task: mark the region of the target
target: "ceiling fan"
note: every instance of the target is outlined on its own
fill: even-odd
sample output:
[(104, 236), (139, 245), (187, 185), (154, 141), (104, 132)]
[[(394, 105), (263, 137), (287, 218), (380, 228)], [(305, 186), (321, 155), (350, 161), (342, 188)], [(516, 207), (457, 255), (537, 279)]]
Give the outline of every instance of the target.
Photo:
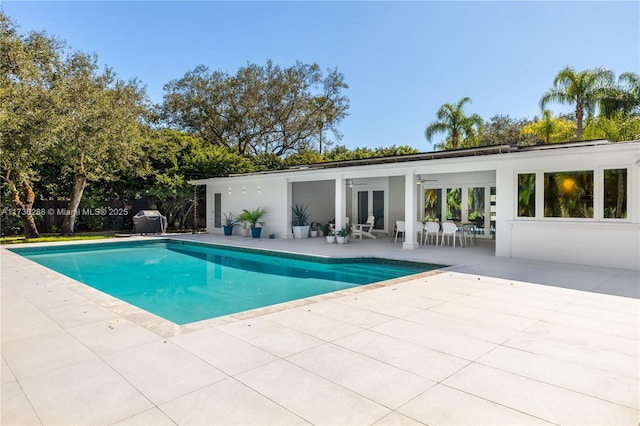
[(425, 182), (436, 182), (439, 180), (435, 179), (423, 179), (421, 175), (417, 175), (416, 178), (416, 184), (419, 185)]
[(355, 186), (367, 185), (367, 183), (363, 182), (359, 183), (355, 183), (352, 179), (348, 179), (347, 181), (347, 185), (350, 189), (351, 188)]

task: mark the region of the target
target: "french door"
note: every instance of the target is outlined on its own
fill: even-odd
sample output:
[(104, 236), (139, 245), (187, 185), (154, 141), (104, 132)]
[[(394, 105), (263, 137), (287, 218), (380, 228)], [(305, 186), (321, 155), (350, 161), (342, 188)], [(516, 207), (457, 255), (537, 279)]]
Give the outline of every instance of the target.
[(365, 223), (369, 215), (373, 215), (375, 218), (374, 229), (377, 230), (384, 231), (385, 217), (385, 190), (358, 190), (356, 198), (356, 223)]
[(489, 236), (493, 231), (495, 220), (495, 186), (455, 185), (450, 187), (431, 188), (425, 187), (423, 193), (423, 219), (428, 221), (437, 220), (444, 220), (460, 222), (473, 222), (476, 226), (476, 236)]

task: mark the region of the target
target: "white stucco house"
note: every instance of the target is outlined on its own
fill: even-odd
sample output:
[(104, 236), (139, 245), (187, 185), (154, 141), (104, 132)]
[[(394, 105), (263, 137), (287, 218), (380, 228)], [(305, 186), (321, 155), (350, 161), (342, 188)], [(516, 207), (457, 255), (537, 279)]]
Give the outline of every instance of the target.
[(207, 233), (222, 234), (222, 214), (229, 212), (240, 214), (243, 209), (266, 208), (262, 238), (273, 232), (277, 238), (291, 238), (291, 206), (306, 205), (313, 220), (324, 224), (334, 220), (339, 229), (349, 217), (352, 223), (363, 223), (371, 213), (376, 217), (374, 233), (392, 234), (396, 220), (405, 220), (407, 230), (403, 249), (418, 248), (416, 221), (428, 219), (471, 221), (479, 225), (479, 238), (495, 239), (495, 255), (499, 256), (640, 270), (640, 141), (614, 143), (600, 140), (595, 141), (526, 147), (505, 145), (369, 159), (304, 165), (285, 170), (236, 175), (191, 181), (195, 185), (206, 185)]

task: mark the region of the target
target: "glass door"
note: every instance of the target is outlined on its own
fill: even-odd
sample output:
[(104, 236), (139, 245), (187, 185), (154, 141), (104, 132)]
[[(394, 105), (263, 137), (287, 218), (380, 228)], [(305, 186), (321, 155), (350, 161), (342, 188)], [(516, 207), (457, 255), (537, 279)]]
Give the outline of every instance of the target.
[(357, 192), (357, 210), (356, 215), (357, 219), (357, 223), (365, 223), (369, 215), (373, 215), (375, 218), (374, 229), (384, 231), (385, 217), (385, 190), (362, 190)]
[(463, 221), (462, 210), (462, 195), (463, 193), (462, 188), (448, 188), (446, 192), (446, 207), (445, 205), (446, 213), (446, 220), (457, 222)]
[(455, 187), (423, 188), (423, 221), (430, 221), (439, 220), (472, 223), (475, 234), (480, 237), (489, 236), (495, 232), (495, 187), (489, 186), (460, 185)]
[(440, 221), (442, 216), (442, 189), (430, 188), (424, 189), (424, 212), (423, 219), (426, 223), (426, 221)]

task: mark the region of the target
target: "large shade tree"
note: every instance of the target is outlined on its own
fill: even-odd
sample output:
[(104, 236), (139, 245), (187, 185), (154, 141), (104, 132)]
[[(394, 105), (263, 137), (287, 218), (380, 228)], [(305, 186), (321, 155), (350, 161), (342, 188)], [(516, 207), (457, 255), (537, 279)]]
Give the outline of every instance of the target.
[(462, 138), (471, 138), (477, 136), (479, 130), (483, 125), (483, 119), (477, 114), (466, 115), (464, 111), (464, 106), (472, 100), (468, 97), (464, 97), (455, 104), (451, 104), (447, 103), (442, 105), (436, 114), (437, 120), (429, 124), (425, 131), (425, 137), (430, 142), (436, 134), (443, 133), (447, 133), (447, 142), (443, 146), (449, 146), (453, 149), (457, 149)]
[(536, 136), (522, 134), (522, 129), (530, 123), (530, 120), (523, 118), (518, 119), (505, 115), (494, 115), (489, 121), (485, 122), (482, 133), (479, 138), (479, 146), (489, 146), (507, 144), (512, 144), (520, 146), (525, 146), (534, 145), (540, 141)]
[(567, 66), (558, 73), (554, 79), (552, 88), (543, 95), (540, 100), (540, 107), (544, 110), (550, 103), (555, 102), (566, 104), (575, 105), (575, 114), (577, 129), (577, 140), (582, 140), (583, 126), (584, 119), (594, 115), (604, 90), (612, 85), (614, 80), (614, 75), (612, 71), (602, 68), (595, 68), (590, 70), (576, 71), (571, 67)]
[(52, 86), (57, 127), (55, 133), (56, 141), (53, 152), (57, 163), (73, 176), (73, 185), (67, 210), (61, 229), (63, 235), (73, 234), (79, 205), (87, 183), (92, 180), (117, 178), (117, 172), (135, 166), (140, 153), (141, 127), (147, 109), (145, 92), (135, 80), (126, 82), (118, 78), (110, 68), (100, 70), (96, 55), (88, 55), (81, 52), (72, 52), (58, 69), (58, 78)]
[(325, 76), (317, 64), (305, 64), (298, 62), (292, 66), (283, 68), (268, 61), (266, 65), (249, 64), (240, 68), (234, 76), (221, 71), (212, 72), (206, 67), (201, 65), (186, 73), (184, 77), (166, 84), (162, 113), (167, 123), (179, 129), (198, 136), (210, 143), (226, 147), (244, 155), (267, 155), (284, 156), (289, 153), (311, 148), (321, 135), (332, 129), (337, 132), (337, 126), (346, 115), (349, 101), (341, 92), (348, 87), (344, 80), (344, 76), (336, 70), (329, 70)]
[(23, 36), (18, 33), (15, 25), (4, 13), (0, 12), (0, 160), (3, 184), (8, 187), (12, 206), (20, 217), (27, 238), (39, 237), (32, 210), (36, 195), (32, 186), (33, 179), (38, 177), (34, 166), (41, 162), (53, 143), (52, 132), (55, 127), (52, 109), (53, 100), (49, 88), (56, 75), (55, 71), (60, 62), (59, 50), (63, 43), (45, 34), (34, 32)]

